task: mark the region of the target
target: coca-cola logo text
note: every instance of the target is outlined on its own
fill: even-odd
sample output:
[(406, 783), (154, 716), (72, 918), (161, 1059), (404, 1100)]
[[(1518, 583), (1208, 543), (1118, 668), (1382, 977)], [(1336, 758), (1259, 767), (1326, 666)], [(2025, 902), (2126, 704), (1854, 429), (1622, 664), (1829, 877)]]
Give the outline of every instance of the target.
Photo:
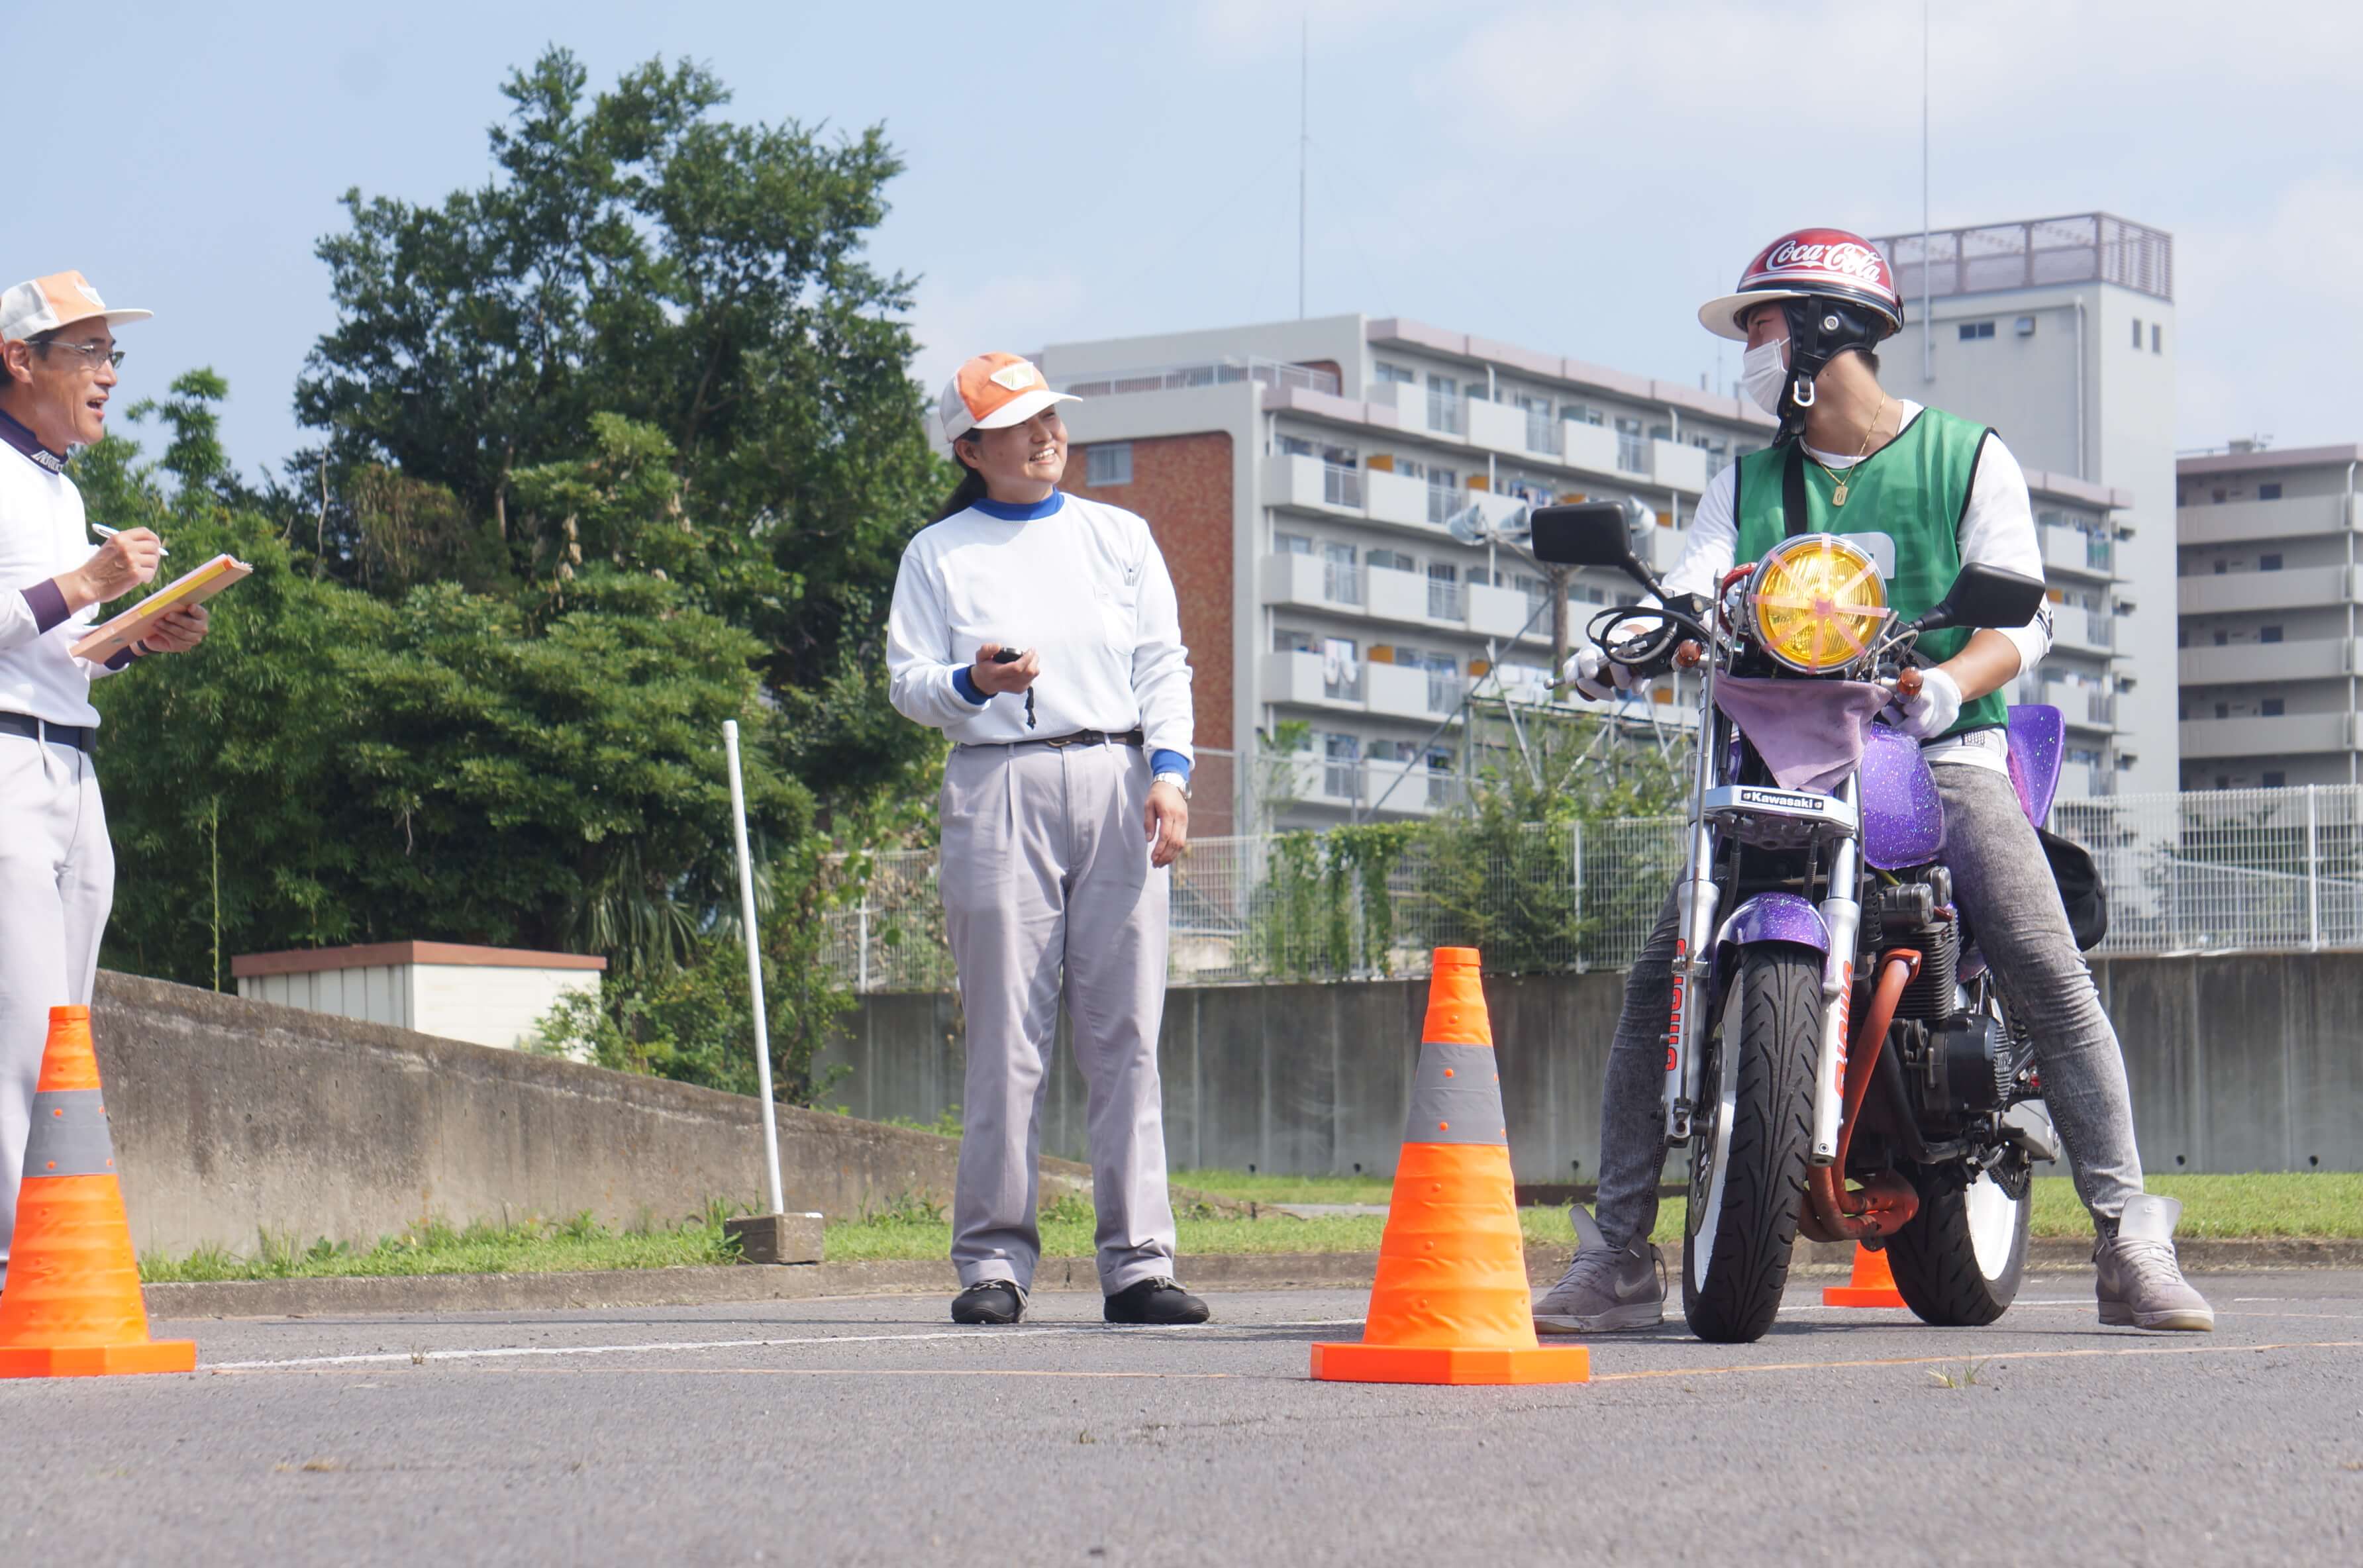
[(1762, 264), (1763, 271), (1810, 269), (1858, 279), (1881, 288), (1889, 286), (1883, 259), (1874, 248), (1851, 241), (1834, 243), (1800, 243), (1794, 239), (1782, 241), (1768, 253)]

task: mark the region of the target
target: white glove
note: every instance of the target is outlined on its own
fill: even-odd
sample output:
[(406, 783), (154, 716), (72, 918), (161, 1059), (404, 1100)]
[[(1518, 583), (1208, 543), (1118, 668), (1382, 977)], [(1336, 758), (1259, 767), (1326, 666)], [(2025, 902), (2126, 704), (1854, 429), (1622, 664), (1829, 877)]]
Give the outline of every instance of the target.
[(1610, 701), (1618, 691), (1629, 691), (1633, 686), (1633, 673), (1623, 666), (1611, 663), (1598, 646), (1587, 646), (1570, 657), (1564, 673), (1579, 693), (1589, 700), (1598, 701)]
[(1916, 697), (1899, 699), (1901, 714), (1898, 727), (1912, 736), (1925, 740), (1940, 736), (1958, 720), (1964, 698), (1957, 680), (1940, 668), (1920, 669), (1921, 688)]

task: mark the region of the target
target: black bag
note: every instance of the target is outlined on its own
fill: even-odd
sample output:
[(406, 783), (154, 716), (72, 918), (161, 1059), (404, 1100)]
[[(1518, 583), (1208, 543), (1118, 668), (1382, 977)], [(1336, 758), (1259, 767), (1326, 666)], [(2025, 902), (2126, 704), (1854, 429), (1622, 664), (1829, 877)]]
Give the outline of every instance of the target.
[(2082, 845), (2040, 827), (2036, 832), (2052, 870), (2076, 944), (2080, 951), (2091, 952), (2104, 940), (2110, 925), (2105, 890), (2093, 856)]

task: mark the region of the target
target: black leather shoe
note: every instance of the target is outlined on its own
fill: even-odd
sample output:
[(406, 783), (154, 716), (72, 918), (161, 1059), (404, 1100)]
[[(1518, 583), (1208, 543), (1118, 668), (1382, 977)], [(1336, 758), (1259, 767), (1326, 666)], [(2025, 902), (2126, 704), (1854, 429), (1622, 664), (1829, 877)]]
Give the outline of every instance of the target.
[(1026, 1306), (1026, 1291), (1010, 1280), (991, 1280), (967, 1287), (952, 1301), (951, 1317), (956, 1323), (973, 1325), (1010, 1325), (1020, 1321)]
[(1104, 1299), (1104, 1320), (1111, 1324), (1183, 1325), (1203, 1323), (1210, 1318), (1210, 1309), (1204, 1300), (1184, 1291), (1171, 1277), (1154, 1277), (1141, 1280)]

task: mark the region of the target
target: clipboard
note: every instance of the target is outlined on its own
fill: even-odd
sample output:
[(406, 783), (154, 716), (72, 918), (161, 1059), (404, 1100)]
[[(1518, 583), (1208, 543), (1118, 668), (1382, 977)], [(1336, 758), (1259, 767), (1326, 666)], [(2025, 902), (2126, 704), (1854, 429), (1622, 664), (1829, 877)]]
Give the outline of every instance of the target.
[(225, 553), (206, 562), (94, 629), (71, 645), (69, 651), (76, 657), (101, 662), (139, 639), (166, 613), (203, 602), (250, 574), (251, 567)]

